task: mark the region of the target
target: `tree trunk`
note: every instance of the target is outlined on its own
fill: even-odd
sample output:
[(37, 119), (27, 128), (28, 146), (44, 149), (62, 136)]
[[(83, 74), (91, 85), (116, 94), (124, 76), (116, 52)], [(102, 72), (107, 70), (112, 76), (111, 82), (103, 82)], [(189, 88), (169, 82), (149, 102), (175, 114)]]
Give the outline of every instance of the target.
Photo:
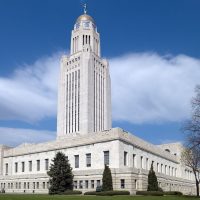
[(199, 196), (199, 182), (197, 178), (195, 176), (196, 182), (196, 192), (198, 198)]

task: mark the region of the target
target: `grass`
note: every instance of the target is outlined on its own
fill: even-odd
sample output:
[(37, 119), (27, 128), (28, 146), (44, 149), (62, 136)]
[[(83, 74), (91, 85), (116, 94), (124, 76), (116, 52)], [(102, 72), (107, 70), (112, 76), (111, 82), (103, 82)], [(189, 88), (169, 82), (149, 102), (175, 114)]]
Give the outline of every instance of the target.
[(0, 200), (191, 200), (195, 198), (196, 197), (176, 196), (165, 196), (161, 197), (143, 196), (114, 196), (110, 197), (94, 196), (79, 196), (73, 195), (75, 196), (61, 195), (57, 195), (53, 196), (49, 195), (40, 195), (34, 194), (36, 195), (28, 194), (23, 195), (19, 194), (1, 194), (0, 196)]

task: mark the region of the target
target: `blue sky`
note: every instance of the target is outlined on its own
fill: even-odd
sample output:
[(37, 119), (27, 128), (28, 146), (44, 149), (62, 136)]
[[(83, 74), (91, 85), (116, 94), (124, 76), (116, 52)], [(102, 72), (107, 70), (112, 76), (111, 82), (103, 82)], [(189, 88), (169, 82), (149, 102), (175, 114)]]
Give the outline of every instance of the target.
[[(200, 0), (173, 0), (166, 1), (154, 0), (150, 1), (142, 0), (88, 0), (88, 13), (95, 19), (101, 38), (102, 55), (109, 59), (111, 70), (113, 106), (113, 126), (121, 127), (155, 144), (167, 142), (182, 141), (184, 137), (180, 130), (182, 124), (190, 115), (190, 100), (194, 94), (194, 86), (199, 83), (200, 71), (200, 28), (199, 24), (200, 14)], [(16, 146), (22, 142), (35, 142), (44, 141), (55, 138), (56, 124), (57, 79), (60, 55), (68, 52), (70, 45), (70, 37), (72, 29), (77, 17), (84, 12), (80, 4), (86, 1), (75, 0), (46, 0), (42, 1), (38, 0), (0, 0), (0, 137), (0, 143)]]

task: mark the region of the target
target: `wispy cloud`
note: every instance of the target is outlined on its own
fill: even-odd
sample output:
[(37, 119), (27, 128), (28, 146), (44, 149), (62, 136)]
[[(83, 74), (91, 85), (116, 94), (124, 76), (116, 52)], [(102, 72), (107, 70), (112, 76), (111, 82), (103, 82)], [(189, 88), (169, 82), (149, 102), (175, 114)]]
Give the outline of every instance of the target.
[(48, 141), (53, 140), (56, 138), (56, 133), (52, 131), (40, 131), (28, 129), (20, 129), (14, 128), (0, 127), (0, 144), (4, 144), (12, 146), (16, 146), (22, 143), (35, 143), (44, 142)]
[[(193, 95), (195, 85), (199, 83), (200, 71), (200, 60), (185, 55), (171, 56), (164, 56), (154, 53), (135, 53), (110, 59), (110, 66), (112, 85), (112, 94), (113, 116), (113, 120), (121, 120), (128, 121), (132, 123), (141, 123), (174, 122), (183, 120), (190, 114), (190, 100)], [(33, 123), (49, 117), (55, 117), (57, 108), (57, 90), (59, 71), (59, 60), (62, 53), (57, 53), (52, 56), (41, 58), (31, 65), (24, 65), (17, 68), (9, 78), (0, 77), (0, 119), (8, 120), (15, 119)]]
[(112, 82), (113, 118), (115, 120), (121, 120), (128, 121), (132, 123), (148, 123), (171, 122), (177, 122), (186, 119), (190, 113), (190, 101), (194, 93), (194, 89), (195, 85), (200, 83), (200, 59), (193, 58), (185, 55), (171, 56), (161, 56), (155, 53), (140, 53), (136, 54), (131, 54), (111, 59), (110, 61)]
[(57, 53), (52, 56), (41, 58), (31, 65), (25, 65), (18, 67), (10, 77), (6, 78), (0, 77), (0, 119), (8, 120), (12, 119), (16, 120), (20, 120), (32, 123), (43, 119), (46, 117), (55, 116), (56, 112), (57, 98), (58, 76), (59, 66), (59, 60), (61, 53)]

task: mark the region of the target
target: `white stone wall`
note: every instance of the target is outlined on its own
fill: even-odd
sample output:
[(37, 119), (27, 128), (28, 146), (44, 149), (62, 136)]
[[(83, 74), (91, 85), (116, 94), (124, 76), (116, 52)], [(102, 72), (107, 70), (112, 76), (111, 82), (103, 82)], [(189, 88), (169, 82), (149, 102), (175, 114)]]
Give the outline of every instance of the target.
[[(29, 189), (25, 188), (27, 192), (45, 193), (48, 191), (47, 187), (48, 177), (45, 168), (45, 159), (52, 160), (58, 150), (66, 154), (73, 168), (73, 173), (75, 174), (74, 181), (77, 181), (77, 185), (81, 181), (83, 181), (83, 188), (78, 187), (75, 189), (80, 189), (84, 191), (95, 190), (98, 181), (102, 182), (102, 175), (104, 167), (104, 151), (110, 151), (110, 166), (112, 173), (114, 189), (121, 189), (121, 179), (125, 180), (125, 189), (135, 193), (136, 190), (145, 190), (147, 187), (147, 178), (148, 170), (152, 161), (154, 161), (154, 169), (157, 175), (160, 186), (165, 190), (174, 190), (174, 188), (189, 194), (195, 188), (193, 178), (188, 176), (184, 176), (180, 173), (181, 165), (178, 156), (172, 155), (158, 147), (142, 140), (131, 134), (123, 131), (122, 129), (117, 128), (109, 131), (88, 134), (83, 136), (81, 135), (67, 136), (55, 141), (39, 144), (28, 144), (4, 151), (3, 165), (4, 167), (3, 174), (0, 178), (0, 186), (6, 188), (7, 192), (24, 192), (24, 189), (14, 188), (8, 188), (8, 184), (14, 184), (19, 183), (24, 184), (24, 182), (32, 184)], [(171, 168), (177, 169), (177, 173), (166, 173), (160, 169), (161, 164), (167, 165), (167, 169)], [(86, 154), (91, 152), (91, 167), (86, 167)], [(95, 184), (94, 188), (85, 188), (85, 181), (89, 181), (90, 186), (93, 179)], [(79, 168), (75, 168), (75, 155), (79, 155)], [(28, 163), (31, 159), (33, 164), (32, 172), (29, 172)], [(40, 160), (40, 171), (36, 171), (36, 160)], [(25, 162), (25, 171), (22, 173), (21, 166), (21, 162)], [(39, 182), (40, 187), (35, 189), (31, 186), (35, 183)], [(127, 152), (127, 162), (124, 166), (124, 152)], [(8, 162), (9, 170), (6, 176), (5, 174), (5, 166)], [(15, 172), (15, 162), (18, 162), (18, 173)], [(135, 154), (135, 166), (133, 166), (133, 154)], [(143, 163), (141, 166), (141, 155), (143, 159)], [(148, 167), (146, 164), (146, 160), (148, 157)], [(159, 163), (159, 169), (157, 169), (157, 163)], [(45, 181), (45, 189), (42, 188)]]

